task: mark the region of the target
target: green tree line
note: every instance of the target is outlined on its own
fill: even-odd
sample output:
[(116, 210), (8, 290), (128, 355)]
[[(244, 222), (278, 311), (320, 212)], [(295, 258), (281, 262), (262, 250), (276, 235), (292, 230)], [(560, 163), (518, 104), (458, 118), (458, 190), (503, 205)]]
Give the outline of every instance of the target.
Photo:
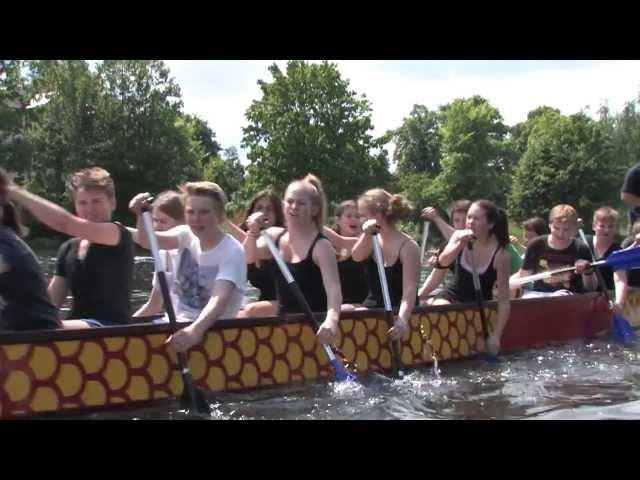
[[(69, 206), (64, 180), (71, 171), (97, 164), (109, 170), (117, 181), (119, 219), (129, 219), (125, 204), (134, 193), (142, 190), (158, 192), (188, 180), (205, 179), (218, 182), (230, 197), (229, 214), (243, 210), (248, 199), (259, 190), (270, 186), (281, 192), (288, 182), (309, 172), (319, 175), (332, 202), (353, 198), (369, 187), (381, 186), (406, 195), (415, 204), (414, 222), (421, 208), (431, 204), (442, 209), (454, 198), (488, 198), (505, 207), (516, 222), (535, 215), (545, 216), (555, 203), (571, 203), (586, 220), (601, 205), (619, 206), (619, 190), (626, 169), (640, 160), (640, 113), (637, 99), (630, 99), (621, 112), (611, 112), (603, 105), (595, 119), (582, 112), (567, 116), (549, 105), (531, 111), (524, 122), (506, 126), (499, 110), (483, 97), (456, 98), (434, 110), (416, 104), (398, 127), (379, 137), (373, 136), (372, 105), (364, 93), (355, 92), (334, 63), (289, 61), (284, 69), (272, 64), (269, 79), (257, 79), (262, 95), (247, 107), (241, 146), (248, 152), (244, 167), (234, 146), (222, 147), (207, 121), (184, 112), (181, 89), (162, 61), (122, 60), (96, 62), (0, 60), (0, 165), (18, 174), (18, 180), (37, 193)], [(396, 146), (391, 154), (384, 147), (392, 142)]]

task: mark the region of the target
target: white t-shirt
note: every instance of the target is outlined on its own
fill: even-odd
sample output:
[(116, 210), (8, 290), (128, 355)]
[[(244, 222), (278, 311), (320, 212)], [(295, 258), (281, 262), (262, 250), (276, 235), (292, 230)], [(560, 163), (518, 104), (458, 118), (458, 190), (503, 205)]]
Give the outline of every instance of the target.
[(194, 235), (189, 227), (185, 225), (178, 227), (179, 243), (176, 268), (173, 281), (174, 291), (177, 297), (176, 314), (179, 320), (196, 320), (202, 310), (210, 300), (215, 281), (224, 280), (232, 282), (235, 286), (219, 319), (227, 319), (234, 318), (242, 305), (247, 281), (247, 269), (244, 249), (241, 244), (230, 235), (225, 233), (220, 242), (210, 250), (202, 251), (198, 237)]

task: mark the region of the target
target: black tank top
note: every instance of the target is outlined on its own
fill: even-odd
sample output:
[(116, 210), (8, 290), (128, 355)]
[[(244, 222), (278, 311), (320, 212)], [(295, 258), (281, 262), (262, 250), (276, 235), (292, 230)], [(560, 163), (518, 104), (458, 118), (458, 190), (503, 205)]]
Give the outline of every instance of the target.
[[(452, 293), (457, 300), (461, 302), (471, 302), (475, 301), (475, 291), (472, 272), (464, 268), (461, 261), (465, 248), (458, 256), (454, 264), (454, 277), (452, 283), (448, 286), (447, 290)], [(482, 273), (478, 272), (482, 294), (484, 300), (491, 300), (493, 295), (493, 286), (497, 278), (497, 273), (494, 267), (495, 256), (500, 248), (498, 245), (493, 254), (486, 270)]]
[[(312, 311), (317, 312), (325, 312), (327, 309), (327, 297), (322, 278), (320, 268), (314, 263), (312, 258), (313, 250), (318, 240), (325, 237), (319, 232), (310, 247), (306, 257), (297, 263), (287, 262), (286, 263), (293, 277), (300, 288)], [(289, 313), (299, 313), (303, 312), (302, 308), (295, 297), (291, 292), (281, 272), (278, 269), (277, 280), (277, 293), (279, 297), (279, 302), (283, 311)], [(279, 246), (279, 242), (286, 229), (276, 238), (276, 245)]]
[(338, 262), (338, 270), (341, 284), (343, 303), (358, 304), (362, 304), (368, 293), (367, 285), (365, 277), (365, 270), (363, 262), (356, 262), (350, 257), (345, 260)]
[[(372, 253), (370, 257), (363, 261), (364, 265), (365, 275), (368, 290), (368, 294), (362, 305), (369, 308), (384, 308), (384, 301), (382, 295), (382, 290), (378, 274), (378, 268)], [(405, 239), (398, 250), (398, 256), (396, 261), (393, 266), (388, 266), (384, 268), (388, 286), (391, 305), (395, 308), (400, 306), (402, 300), (403, 282), (403, 266), (400, 257), (400, 253), (408, 239)], [(417, 304), (417, 295), (416, 300), (415, 304)]]
[(64, 243), (59, 250), (56, 275), (66, 278), (73, 296), (73, 304), (68, 319), (95, 319), (105, 325), (130, 324), (130, 298), (134, 261), (134, 249), (132, 237), (128, 230), (119, 223), (114, 222), (120, 230), (120, 243), (114, 246), (91, 244), (84, 259), (78, 259), (77, 254), (81, 238), (74, 238)]
[(248, 265), (247, 277), (252, 286), (260, 290), (259, 301), (272, 301), (277, 299), (276, 292), (275, 274), (274, 270), (275, 266), (273, 260), (261, 261), (259, 268), (253, 263)]

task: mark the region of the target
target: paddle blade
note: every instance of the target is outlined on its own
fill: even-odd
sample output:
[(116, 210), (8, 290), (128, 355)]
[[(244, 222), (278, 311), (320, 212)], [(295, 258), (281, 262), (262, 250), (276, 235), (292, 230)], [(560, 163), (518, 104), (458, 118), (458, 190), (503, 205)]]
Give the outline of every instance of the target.
[(637, 268), (640, 268), (640, 247), (633, 247), (622, 250), (619, 250), (612, 253), (605, 259), (605, 264), (616, 270), (624, 269), (625, 270)]
[(185, 388), (180, 398), (180, 404), (181, 408), (190, 410), (195, 409), (196, 413), (203, 415), (210, 415), (211, 411), (211, 408), (204, 395), (200, 390), (196, 388), (192, 391), (193, 397), (192, 400), (191, 395), (189, 389)]
[(340, 360), (336, 358), (330, 361), (335, 373), (335, 380), (340, 382), (345, 381), (351, 381), (356, 382), (357, 378), (354, 374), (347, 370)]
[(635, 341), (638, 337), (629, 323), (625, 318), (618, 314), (614, 314), (613, 317), (611, 327), (611, 334), (613, 338), (617, 341), (624, 343), (629, 343)]
[(494, 364), (498, 364), (502, 362), (501, 361), (499, 357), (495, 355), (489, 353), (485, 353), (484, 355), (485, 359), (488, 363)]

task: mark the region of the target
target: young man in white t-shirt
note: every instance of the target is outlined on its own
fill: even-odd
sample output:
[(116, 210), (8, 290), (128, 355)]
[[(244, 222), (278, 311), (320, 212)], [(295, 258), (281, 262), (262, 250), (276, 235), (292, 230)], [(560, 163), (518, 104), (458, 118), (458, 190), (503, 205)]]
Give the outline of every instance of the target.
[[(168, 341), (177, 351), (182, 352), (199, 343), (208, 329), (220, 318), (234, 318), (242, 305), (246, 283), (247, 270), (244, 250), (241, 244), (230, 235), (223, 232), (220, 228), (225, 218), (224, 210), (226, 195), (217, 184), (210, 182), (189, 182), (179, 189), (186, 194), (185, 207), (185, 225), (176, 227), (166, 232), (157, 232), (159, 247), (167, 250), (178, 249), (177, 267), (174, 279), (174, 292), (177, 296), (176, 314), (179, 320), (192, 320), (193, 323), (171, 336)], [(143, 247), (149, 248), (140, 213), (142, 205), (151, 197), (149, 193), (135, 195), (129, 206), (138, 216), (136, 241)]]

